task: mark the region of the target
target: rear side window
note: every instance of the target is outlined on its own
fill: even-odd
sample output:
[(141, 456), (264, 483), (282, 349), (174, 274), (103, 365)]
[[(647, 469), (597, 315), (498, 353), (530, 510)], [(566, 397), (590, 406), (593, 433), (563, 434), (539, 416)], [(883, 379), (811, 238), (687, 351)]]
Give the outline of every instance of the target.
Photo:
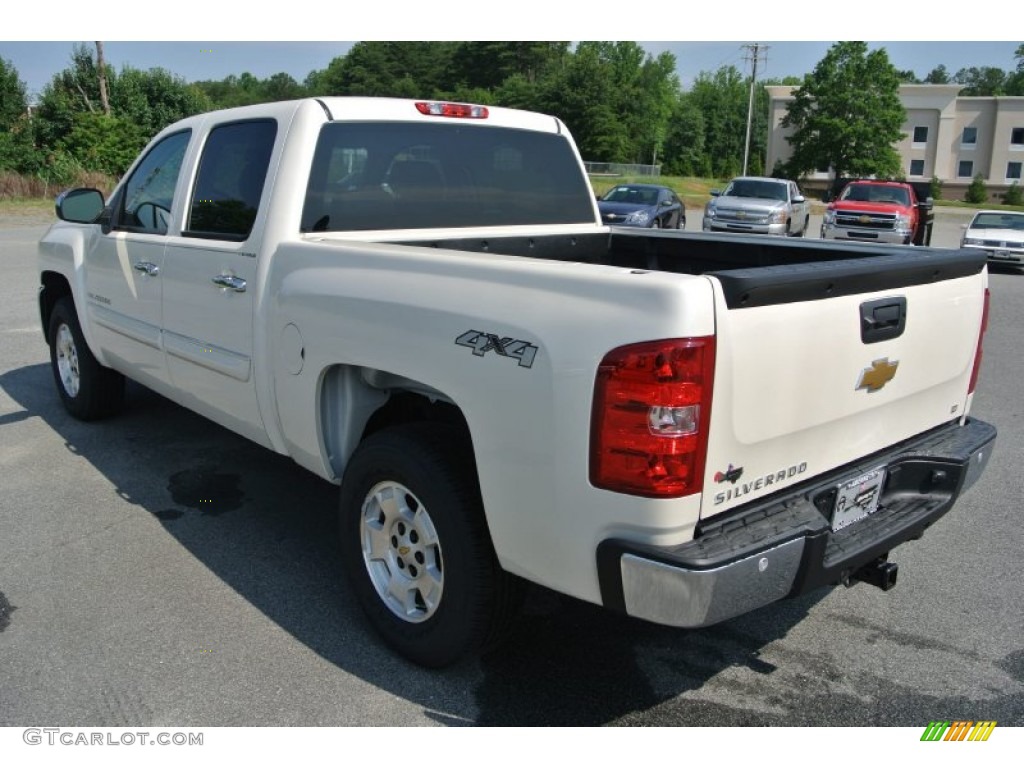
[(277, 130), (276, 121), (260, 120), (225, 124), (214, 128), (207, 138), (201, 158), (194, 188), (186, 236), (239, 241), (245, 240), (251, 232), (257, 214)]
[(475, 125), (414, 123), (333, 123), (324, 126), (319, 137), (300, 226), (305, 232), (586, 223), (594, 223), (590, 188), (565, 135)]

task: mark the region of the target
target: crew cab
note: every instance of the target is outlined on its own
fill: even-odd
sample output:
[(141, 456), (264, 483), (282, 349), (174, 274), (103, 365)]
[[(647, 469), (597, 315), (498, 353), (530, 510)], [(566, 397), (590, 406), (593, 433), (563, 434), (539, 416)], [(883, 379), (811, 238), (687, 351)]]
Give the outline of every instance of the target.
[(890, 243), (925, 245), (930, 241), (932, 219), (932, 199), (919, 200), (913, 185), (909, 183), (868, 179), (849, 181), (835, 200), (830, 202), (823, 216), (821, 235), (822, 239), (840, 239)]
[(711, 198), (705, 206), (702, 227), (704, 231), (717, 232), (737, 232), (801, 237), (806, 234), (810, 217), (810, 205), (794, 181), (769, 177), (744, 177), (733, 178), (724, 190), (710, 190)]
[(825, 585), (865, 581), (889, 589), (897, 576), (888, 554), (942, 517), (982, 473), (997, 438), (994, 427), (968, 416), (977, 381), (988, 300), (984, 252), (898, 248), (604, 226), (582, 162), (566, 126), (553, 116), (478, 105), (374, 98), (313, 98), (199, 114), (169, 126), (152, 140), (110, 196), (85, 188), (60, 195), (56, 221), (39, 242), (39, 306), (58, 396), (72, 415), (85, 421), (112, 416), (123, 406), (126, 376), (340, 485), (337, 515), (347, 579), (370, 623), (393, 649), (423, 666), (442, 666), (498, 642), (528, 581), (653, 623), (702, 627)]

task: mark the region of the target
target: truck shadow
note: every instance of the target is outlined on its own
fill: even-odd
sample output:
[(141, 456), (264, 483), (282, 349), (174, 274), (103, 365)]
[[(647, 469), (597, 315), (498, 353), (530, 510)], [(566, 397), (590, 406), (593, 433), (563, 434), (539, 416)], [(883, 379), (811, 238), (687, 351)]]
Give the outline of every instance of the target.
[[(507, 643), (482, 657), (439, 672), (420, 669), (394, 656), (370, 631), (344, 581), (334, 523), (337, 489), (287, 459), (241, 438), (141, 387), (129, 382), (126, 411), (116, 419), (94, 424), (79, 423), (65, 413), (53, 389), (49, 365), (38, 364), (0, 374), (0, 387), (23, 408), (5, 417), (0, 426), (38, 416), (63, 439), (68, 451), (89, 461), (140, 514), (153, 515), (171, 537), (239, 595), (299, 641), (342, 670), (423, 708), (425, 714), (440, 723), (455, 725), (574, 725), (629, 724), (633, 719), (736, 666), (769, 676), (776, 668), (758, 657), (761, 649), (786, 634), (828, 590), (779, 604), (706, 630), (676, 630), (632, 620), (537, 587), (529, 590), (523, 612)], [(714, 721), (675, 722), (671, 725), (762, 725), (749, 714), (716, 712)]]

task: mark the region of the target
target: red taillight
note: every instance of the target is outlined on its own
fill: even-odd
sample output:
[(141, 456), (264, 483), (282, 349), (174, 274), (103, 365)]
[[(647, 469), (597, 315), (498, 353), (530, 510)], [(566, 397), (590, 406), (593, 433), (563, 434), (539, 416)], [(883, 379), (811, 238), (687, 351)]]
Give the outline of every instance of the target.
[(594, 486), (618, 492), (651, 497), (677, 497), (701, 492), (710, 417), (715, 357), (714, 336), (640, 343), (619, 348), (606, 355), (599, 366), (596, 379), (591, 431), (590, 480)]
[(459, 103), (443, 102), (415, 102), (416, 109), (424, 115), (459, 118), (484, 119), (488, 117), (489, 112), (487, 107)]
[(974, 392), (978, 381), (981, 366), (983, 349), (983, 340), (988, 324), (990, 301), (990, 292), (987, 287), (985, 291), (983, 312), (976, 352), (968, 390), (969, 395)]

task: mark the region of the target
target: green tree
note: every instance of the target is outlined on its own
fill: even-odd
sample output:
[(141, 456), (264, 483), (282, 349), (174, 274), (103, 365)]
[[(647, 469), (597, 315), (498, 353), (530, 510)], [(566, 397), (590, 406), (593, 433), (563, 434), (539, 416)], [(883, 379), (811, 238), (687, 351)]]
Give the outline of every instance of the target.
[(33, 163), (35, 153), (27, 113), (27, 101), (25, 85), (20, 79), (17, 71), (11, 63), (0, 57), (0, 170), (12, 170), (25, 173)]
[(1024, 205), (1024, 192), (1018, 182), (1014, 181), (1008, 189), (1004, 196), (1004, 205), (1020, 206)]
[(711, 162), (705, 150), (705, 129), (704, 116), (695, 102), (683, 93), (677, 101), (670, 119), (664, 147), (664, 159), (661, 172), (668, 175), (708, 177), (712, 175)]
[(953, 77), (953, 81), (964, 86), (960, 93), (961, 96), (995, 96), (1007, 94), (1007, 83), (1008, 77), (1007, 73), (996, 67), (987, 66), (983, 67), (972, 67), (959, 69)]
[(988, 193), (983, 174), (980, 173), (975, 175), (965, 194), (965, 200), (970, 203), (977, 204), (988, 202)]
[(884, 49), (869, 51), (865, 42), (845, 41), (834, 44), (796, 92), (781, 125), (794, 129), (789, 139), (793, 151), (787, 171), (796, 178), (819, 168), (830, 167), (837, 178), (847, 175), (893, 177), (900, 173), (900, 158), (893, 145), (905, 135), (900, 131), (907, 115), (899, 97), (899, 78)]
[(10, 130), (26, 112), (27, 108), (26, 88), (24, 83), (20, 80), (17, 70), (9, 61), (0, 58), (0, 131)]
[(357, 42), (346, 55), (333, 59), (326, 69), (309, 75), (306, 86), (314, 85), (319, 95), (387, 96), (413, 98), (434, 98), (452, 86), (446, 78), (458, 43), (409, 41), (391, 42)]
[[(749, 82), (735, 66), (720, 67), (715, 73), (700, 72), (686, 96), (703, 116), (704, 130), (703, 152), (708, 157), (702, 167), (711, 169), (709, 175), (719, 178), (733, 177), (741, 172), (746, 134), (746, 124), (749, 101)], [(763, 156), (763, 152), (752, 151), (753, 155)]]
[(923, 82), (927, 84), (950, 84), (950, 76), (945, 65), (940, 64), (929, 72), (925, 77)]
[[(32, 122), (36, 145), (46, 154), (59, 149), (89, 170), (101, 170), (111, 173), (123, 172), (127, 154), (129, 162), (153, 135), (176, 120), (211, 109), (211, 101), (199, 88), (159, 67), (145, 71), (126, 66), (119, 72), (107, 71), (111, 115), (104, 116), (100, 103), (98, 72), (91, 48), (77, 44), (72, 51), (70, 66), (55, 75), (44, 89)], [(103, 121), (81, 116), (110, 117), (112, 121)]]
[(548, 70), (564, 59), (568, 52), (570, 43), (566, 42), (518, 41), (478, 41), (459, 43), (452, 53), (447, 78), (451, 87), (465, 86), (496, 91), (511, 77), (519, 76), (529, 83), (535, 83), (542, 79)]
[(118, 177), (124, 173), (149, 138), (142, 127), (128, 119), (96, 112), (76, 113), (73, 122), (73, 129), (60, 141), (60, 148), (76, 161), (83, 168), (104, 173)]
[(1008, 74), (1006, 82), (1006, 91), (1007, 95), (1020, 96), (1024, 96), (1024, 44), (1020, 44), (1015, 52), (1016, 66), (1015, 70)]
[(561, 68), (548, 79), (540, 96), (539, 110), (559, 116), (570, 129), (584, 158), (590, 160), (609, 162), (630, 162), (630, 137), (624, 121), (619, 117), (615, 80), (607, 58), (608, 44), (582, 42)]

